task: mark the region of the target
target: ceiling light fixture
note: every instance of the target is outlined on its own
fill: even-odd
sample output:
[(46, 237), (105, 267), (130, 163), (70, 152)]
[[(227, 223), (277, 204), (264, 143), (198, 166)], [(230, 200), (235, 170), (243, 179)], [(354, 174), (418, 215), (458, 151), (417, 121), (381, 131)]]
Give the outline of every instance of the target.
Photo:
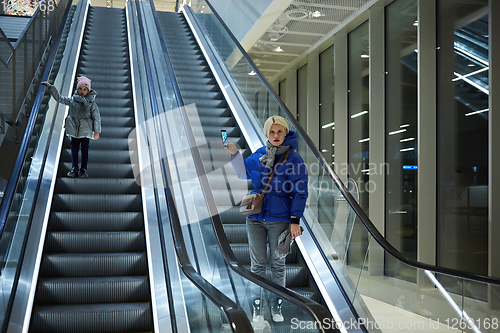
[(355, 118), (368, 113), (368, 111), (362, 111), (362, 112), (352, 115), (351, 114), (351, 118)]
[(335, 125), (335, 122), (331, 122), (333, 123), (329, 123), (327, 124), (322, 126), (323, 129), (331, 126)]
[(362, 58), (369, 58), (369, 55), (362, 54), (361, 57)]
[(316, 11), (312, 13), (312, 17), (317, 18), (317, 17), (321, 17), (323, 15), (318, 11)]
[(465, 116), (470, 116), (472, 115), (481, 113), (489, 111), (489, 107), (488, 109), (485, 109), (472, 112), (465, 114)]
[(284, 52), (284, 50), (279, 46), (275, 48), (274, 51), (277, 52)]
[(389, 132), (389, 135), (392, 135), (401, 133), (406, 132), (406, 129), (401, 129), (403, 130), (392, 131), (394, 132)]
[(248, 74), (248, 75), (253, 76), (257, 75), (257, 73), (253, 70), (251, 70)]

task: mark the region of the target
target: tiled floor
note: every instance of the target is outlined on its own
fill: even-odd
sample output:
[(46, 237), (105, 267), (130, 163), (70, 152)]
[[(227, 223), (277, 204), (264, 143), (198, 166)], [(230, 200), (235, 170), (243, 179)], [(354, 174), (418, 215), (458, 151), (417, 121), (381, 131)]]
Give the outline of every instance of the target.
[[(421, 333), (425, 332), (434, 333), (457, 333), (462, 331), (453, 328), (446, 325), (415, 314), (402, 309), (366, 296), (361, 296), (374, 318), (381, 332), (386, 333)], [(375, 325), (375, 323), (366, 323), (369, 325)]]

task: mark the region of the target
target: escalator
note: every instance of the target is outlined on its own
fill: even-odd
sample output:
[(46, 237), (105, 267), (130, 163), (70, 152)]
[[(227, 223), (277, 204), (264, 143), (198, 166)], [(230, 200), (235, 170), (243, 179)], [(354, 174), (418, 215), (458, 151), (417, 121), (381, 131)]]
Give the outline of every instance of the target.
[[(245, 221), (245, 216), (239, 213), (239, 201), (248, 191), (251, 184), (249, 180), (247, 187), (237, 190), (229, 188), (229, 185), (239, 181), (234, 171), (223, 174), (216, 171), (227, 166), (229, 157), (227, 152), (221, 148), (220, 129), (226, 129), (230, 141), (240, 146), (242, 155), (246, 158), (251, 152), (221, 91), (183, 15), (176, 13), (158, 12), (157, 14), (168, 51), (185, 105), (195, 104), (197, 115), (189, 114), (200, 121), (201, 126), (195, 124), (192, 129), (198, 142), (206, 140), (207, 144), (198, 147), (203, 161), (204, 171), (208, 178), (227, 237), (233, 252), (240, 263), (250, 269), (250, 256)], [(295, 245), (292, 253), (287, 256), (286, 267), (286, 286), (300, 294), (315, 301), (320, 301), (320, 296), (305, 263)], [(293, 316), (285, 305), (283, 310), (288, 322)], [(268, 311), (264, 311), (265, 320), (272, 322)], [(234, 206), (228, 206), (228, 190)], [(266, 276), (268, 280), (271, 276), (271, 270), (267, 267)], [(263, 308), (269, 309), (265, 296)], [(205, 228), (212, 229), (211, 225), (207, 224)]]
[[(500, 280), (493, 278), (473, 275), (412, 261), (391, 246), (373, 225), (354, 197), (326, 163), (310, 139), (278, 98), (266, 103), (259, 103), (258, 93), (276, 94), (262, 76), (259, 89), (248, 75), (259, 73), (258, 69), (232, 35), (208, 1), (203, 1), (194, 15), (190, 13), (191, 9), (185, 9), (184, 15), (158, 12), (161, 28), (185, 105), (195, 104), (196, 111), (188, 110), (192, 131), (197, 138), (197, 148), (202, 158), (204, 171), (209, 183), (232, 250), (241, 263), (249, 265), (248, 249), (244, 220), (235, 206), (248, 189), (235, 190), (230, 187), (234, 175), (228, 167), (227, 152), (221, 149), (220, 129), (226, 129), (230, 140), (240, 146), (244, 158), (251, 153), (250, 145), (256, 146), (260, 142), (248, 140), (248, 132), (257, 132), (272, 110), (283, 113), (297, 131), (308, 159), (305, 163), (316, 163), (321, 169), (317, 180), (327, 189), (310, 187), (310, 195), (304, 218), (306, 232), (298, 241), (300, 250), (287, 258), (287, 286), (300, 292), (305, 289), (321, 290), (321, 294), (308, 290), (309, 295), (324, 304), (346, 324), (346, 315), (362, 320), (370, 325), (357, 324), (346, 328), (350, 332), (381, 332), (379, 324), (384, 322), (400, 326), (407, 319), (420, 327), (433, 327), (444, 322), (462, 322), (473, 331), (479, 331), (474, 321), (481, 317), (488, 318), (489, 322), (497, 322), (497, 318), (486, 310), (493, 304), (488, 299), (498, 301)], [(392, 265), (417, 270), (418, 285), (386, 276), (384, 270), (387, 255), (396, 258)], [(350, 237), (354, 227), (366, 231), (369, 247), (360, 254), (364, 257), (360, 268), (349, 263), (349, 251), (360, 252)], [(217, 40), (234, 41), (232, 56), (241, 51), (242, 64), (232, 67), (233, 59), (228, 59), (224, 44)], [(204, 57), (207, 48), (204, 44), (201, 51), (197, 44), (206, 37), (216, 56)], [(231, 89), (239, 90), (234, 94), (247, 99), (241, 105), (223, 98), (233, 93)], [(190, 32), (194, 25), (193, 15), (202, 24), (195, 37)], [(222, 83), (223, 94), (215, 84), (224, 72), (228, 80)], [(223, 70), (211, 75), (213, 68), (219, 66)], [(284, 311), (285, 322), (291, 318), (291, 313)], [(456, 286), (452, 289), (442, 283), (446, 281)], [(254, 127), (239, 126), (245, 121)], [(300, 265), (306, 267), (303, 272), (299, 272)], [(390, 317), (396, 313), (400, 316), (396, 319)], [(216, 38), (225, 33), (222, 39)]]
[(90, 7), (77, 71), (77, 75), (85, 75), (92, 80), (92, 88), (98, 92), (96, 100), (101, 115), (102, 131), (99, 140), (90, 142), (88, 171), (90, 179), (70, 178), (65, 175), (71, 168), (71, 148), (69, 138), (64, 139), (53, 198), (30, 327), (30, 332), (152, 332), (153, 323), (141, 194), (141, 190), (135, 181), (132, 168), (137, 158), (137, 151), (129, 151), (129, 134), (135, 126), (128, 53), (127, 29), (124, 10), (94, 7)]

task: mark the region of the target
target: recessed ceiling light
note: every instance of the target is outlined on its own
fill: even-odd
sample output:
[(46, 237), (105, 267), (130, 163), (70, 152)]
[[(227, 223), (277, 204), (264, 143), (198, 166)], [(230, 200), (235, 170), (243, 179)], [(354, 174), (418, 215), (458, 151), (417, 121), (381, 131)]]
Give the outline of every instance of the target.
[(316, 17), (320, 17), (323, 15), (318, 11), (314, 11), (316, 12), (312, 13), (312, 17), (318, 18)]
[(248, 75), (253, 76), (257, 75), (257, 73), (253, 70), (249, 72)]
[(369, 55), (362, 54), (361, 57), (362, 58), (369, 58)]
[(275, 48), (274, 51), (277, 52), (284, 52), (284, 50), (279, 46)]

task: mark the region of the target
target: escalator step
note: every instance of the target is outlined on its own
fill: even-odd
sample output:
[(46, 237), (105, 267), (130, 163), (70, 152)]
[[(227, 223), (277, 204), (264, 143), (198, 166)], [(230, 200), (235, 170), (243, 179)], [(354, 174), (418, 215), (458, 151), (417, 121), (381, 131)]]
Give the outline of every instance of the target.
[[(123, 138), (101, 138), (98, 140), (90, 142), (90, 148), (92, 151), (97, 150), (128, 150), (131, 143), (133, 139)], [(64, 141), (63, 149), (71, 149), (71, 145), (68, 139)]]
[(47, 240), (46, 251), (53, 253), (106, 253), (129, 252), (136, 252), (144, 250), (145, 246), (144, 237), (144, 233), (137, 231), (94, 232), (68, 232), (47, 232)]
[(39, 292), (37, 295), (38, 301), (46, 305), (59, 304), (78, 304), (101, 303), (138, 302), (148, 301), (149, 297), (149, 283), (147, 277), (143, 276), (113, 277), (57, 278), (48, 278), (43, 280), (40, 284)]
[[(133, 178), (134, 176), (133, 165), (127, 164), (98, 163), (88, 163), (88, 173), (91, 178)], [(72, 169), (72, 165), (70, 162), (66, 162), (61, 164), (58, 170), (58, 177), (66, 177), (67, 173)]]
[[(89, 151), (88, 162), (91, 163), (110, 163), (114, 164), (129, 163), (131, 162), (130, 157), (131, 153), (134, 153), (126, 150), (107, 150), (97, 149), (93, 150), (89, 147), (90, 153)], [(61, 160), (64, 162), (71, 162), (71, 149), (65, 149), (61, 151)]]
[(149, 332), (153, 330), (151, 319), (152, 314), (148, 303), (120, 303), (116, 304), (78, 305), (40, 306), (34, 314), (32, 321), (32, 328), (31, 332), (53, 332), (51, 333), (64, 332), (80, 333), (92, 332), (96, 333), (103, 332)]
[(147, 261), (145, 253), (66, 253), (62, 254), (48, 254), (43, 257), (41, 268), (41, 274), (46, 277), (85, 277), (110, 276), (143, 275), (147, 270)]
[(53, 211), (69, 211), (92, 212), (114, 212), (137, 211), (142, 211), (141, 199), (140, 195), (132, 194), (54, 194), (52, 207)]
[(140, 187), (135, 181), (135, 179), (129, 178), (120, 178), (116, 179), (110, 178), (90, 178), (86, 179), (65, 177), (60, 179), (56, 184), (56, 193), (75, 194), (92, 194), (96, 192), (97, 189), (100, 194), (140, 194)]
[(50, 217), (49, 224), (49, 230), (70, 231), (138, 231), (144, 228), (143, 216), (142, 213), (136, 212), (102, 212), (98, 213), (92, 212), (53, 212)]

